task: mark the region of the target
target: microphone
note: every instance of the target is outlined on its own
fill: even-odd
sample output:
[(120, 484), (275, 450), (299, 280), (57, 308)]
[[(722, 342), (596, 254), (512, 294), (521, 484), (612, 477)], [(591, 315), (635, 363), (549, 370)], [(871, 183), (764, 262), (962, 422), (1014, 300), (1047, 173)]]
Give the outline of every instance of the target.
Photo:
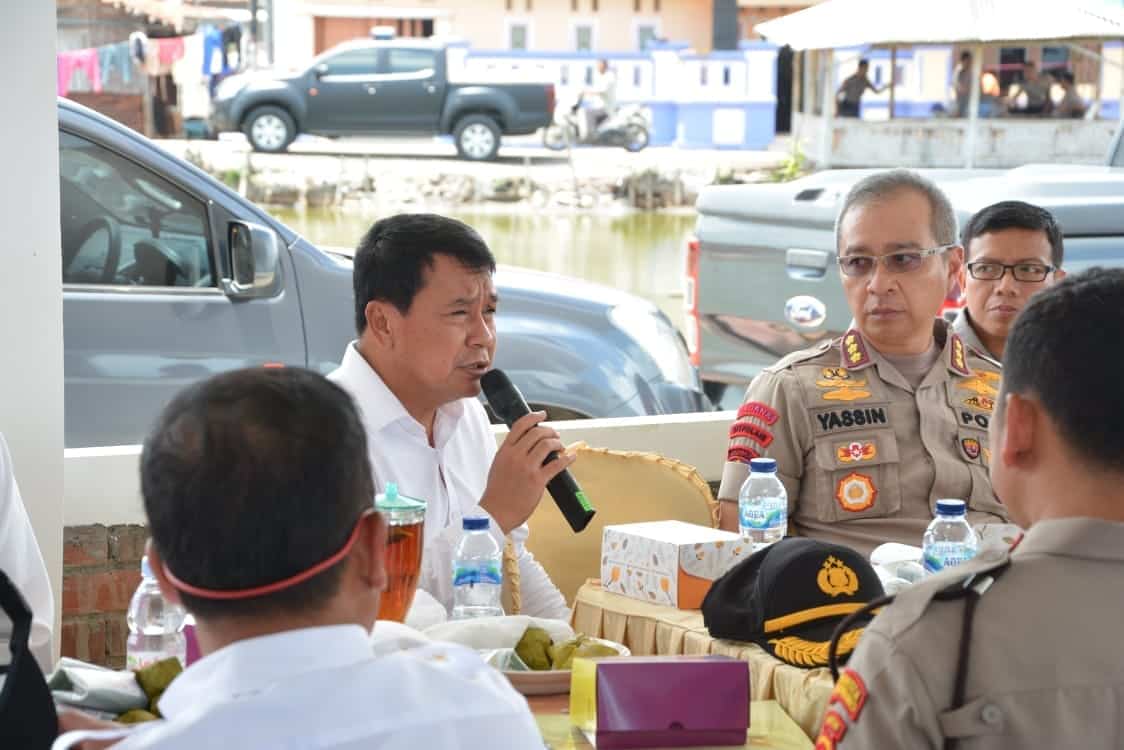
[[(547, 483), (547, 489), (565, 518), (575, 533), (584, 530), (596, 512), (569, 471), (563, 470)], [(519, 419), (530, 413), (530, 409), (521, 394), (505, 373), (500, 370), (493, 369), (484, 374), (481, 381), (483, 391), (494, 413), (510, 427)], [(557, 452), (550, 452), (543, 465), (558, 457)]]

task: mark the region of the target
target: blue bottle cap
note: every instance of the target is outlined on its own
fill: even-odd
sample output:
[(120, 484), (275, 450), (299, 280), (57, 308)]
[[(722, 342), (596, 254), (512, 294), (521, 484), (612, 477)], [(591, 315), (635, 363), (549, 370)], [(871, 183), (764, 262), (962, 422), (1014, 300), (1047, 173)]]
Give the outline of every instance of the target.
[(462, 530), (467, 531), (488, 530), (490, 526), (490, 520), (486, 517), (465, 517), (462, 521)]
[(141, 560), (141, 567), (142, 577), (146, 579), (156, 579), (151, 568), (151, 565), (147, 556), (143, 556)]
[(936, 505), (936, 514), (941, 515), (962, 516), (966, 515), (966, 505), (965, 501), (958, 499), (938, 499)]
[(753, 458), (750, 462), (751, 471), (757, 473), (775, 473), (777, 469), (776, 459), (770, 458)]

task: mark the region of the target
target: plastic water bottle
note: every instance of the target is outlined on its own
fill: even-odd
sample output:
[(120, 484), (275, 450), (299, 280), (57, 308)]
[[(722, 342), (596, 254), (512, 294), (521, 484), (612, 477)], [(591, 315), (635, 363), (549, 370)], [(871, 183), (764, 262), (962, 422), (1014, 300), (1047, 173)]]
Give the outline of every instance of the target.
[(755, 549), (769, 545), (783, 538), (787, 529), (788, 502), (786, 490), (776, 474), (776, 461), (771, 458), (755, 458), (750, 461), (751, 473), (741, 487), (739, 495), (739, 525), (742, 536), (753, 544)]
[(502, 570), (502, 549), (489, 531), (490, 521), (486, 518), (464, 518), (462, 522), (463, 534), (455, 550), (453, 566), (453, 619), (464, 619), (478, 617), (500, 616), (504, 614), (501, 604)]
[(976, 554), (978, 546), (978, 538), (966, 519), (966, 504), (963, 500), (953, 499), (941, 499), (937, 501), (936, 516), (929, 525), (923, 537), (923, 565), (927, 573), (933, 573), (971, 560)]
[(131, 670), (136, 670), (170, 657), (178, 658), (183, 665), (186, 660), (186, 640), (183, 632), (185, 613), (181, 607), (166, 601), (160, 591), (146, 556), (141, 561), (142, 581), (132, 597), (126, 617), (129, 633), (126, 645), (126, 667)]

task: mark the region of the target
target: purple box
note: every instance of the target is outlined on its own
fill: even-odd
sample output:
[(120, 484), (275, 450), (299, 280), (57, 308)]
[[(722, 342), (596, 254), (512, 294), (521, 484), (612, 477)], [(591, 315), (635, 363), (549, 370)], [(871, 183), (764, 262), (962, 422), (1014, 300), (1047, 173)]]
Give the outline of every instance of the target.
[(744, 746), (749, 725), (749, 665), (744, 661), (722, 656), (688, 657), (628, 657), (591, 660), (575, 659), (572, 673), (571, 718), (586, 734), (594, 736), (599, 749), (712, 746)]

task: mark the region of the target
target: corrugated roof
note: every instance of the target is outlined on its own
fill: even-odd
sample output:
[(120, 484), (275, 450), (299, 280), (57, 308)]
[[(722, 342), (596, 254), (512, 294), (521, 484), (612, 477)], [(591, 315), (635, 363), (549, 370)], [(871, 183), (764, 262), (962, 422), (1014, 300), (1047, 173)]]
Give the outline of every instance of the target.
[(787, 44), (796, 49), (823, 49), (868, 46), (943, 44), (984, 44), (1009, 42), (1124, 39), (1124, 14), (1104, 5), (1093, 5), (1055, 0), (828, 0), (822, 4), (755, 26), (756, 32), (777, 45)]

